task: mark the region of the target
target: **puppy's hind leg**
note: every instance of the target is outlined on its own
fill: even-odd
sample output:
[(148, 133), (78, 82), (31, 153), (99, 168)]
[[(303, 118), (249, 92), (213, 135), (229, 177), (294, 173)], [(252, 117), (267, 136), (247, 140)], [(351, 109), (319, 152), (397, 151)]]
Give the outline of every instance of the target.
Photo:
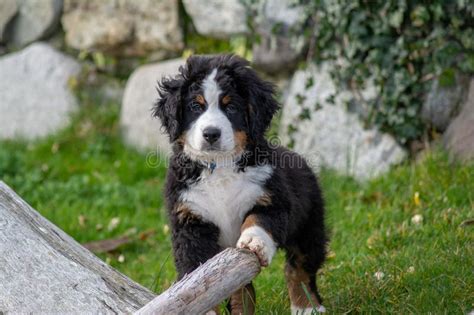
[(288, 253), (285, 269), (285, 273), (291, 305), (291, 315), (309, 315), (316, 312), (323, 313), (326, 311), (322, 304), (322, 300), (318, 292), (316, 284), (316, 270), (310, 270), (305, 262), (306, 257), (300, 254)]
[(234, 292), (230, 298), (229, 302), (227, 306), (231, 314), (232, 315), (253, 315), (255, 312), (255, 305), (256, 301), (255, 291), (251, 282), (249, 284)]

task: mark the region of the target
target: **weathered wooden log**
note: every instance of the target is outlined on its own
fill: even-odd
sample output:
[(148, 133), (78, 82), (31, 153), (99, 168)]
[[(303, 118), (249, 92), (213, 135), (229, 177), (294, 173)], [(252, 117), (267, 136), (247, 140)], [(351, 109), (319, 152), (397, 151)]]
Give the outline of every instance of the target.
[(228, 248), (203, 264), (197, 269), (184, 277), (178, 282), (134, 314), (137, 315), (162, 314), (202, 314), (229, 296), (237, 289), (249, 283), (260, 271), (260, 265), (256, 255), (247, 250)]
[(80, 314), (131, 313), (137, 310), (155, 297), (153, 293), (110, 267), (33, 209), (4, 183), (0, 181), (0, 313), (76, 313)]
[(253, 279), (260, 272), (260, 265), (255, 255), (249, 251), (236, 249), (228, 249), (219, 254), (182, 279), (156, 298), (152, 292), (136, 283), (106, 264), (33, 209), (4, 183), (0, 180), (0, 313), (84, 313), (91, 314), (102, 313), (132, 313), (138, 310), (137, 314), (201, 314), (227, 297), (233, 292)]

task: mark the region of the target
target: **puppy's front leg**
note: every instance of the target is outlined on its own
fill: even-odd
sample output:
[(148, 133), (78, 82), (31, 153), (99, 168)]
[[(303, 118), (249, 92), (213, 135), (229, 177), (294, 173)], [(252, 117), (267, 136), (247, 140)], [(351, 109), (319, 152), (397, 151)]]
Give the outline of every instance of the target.
[(276, 244), (270, 232), (263, 228), (258, 222), (258, 214), (249, 214), (245, 219), (241, 227), (241, 233), (240, 237), (237, 242), (237, 248), (244, 248), (248, 249), (256, 254), (262, 266), (268, 266), (271, 262), (277, 248)]
[(211, 223), (203, 221), (201, 217), (196, 215), (184, 204), (177, 204), (170, 213), (171, 224), (172, 228), (172, 242), (176, 268), (178, 272), (178, 280), (182, 278), (184, 275), (188, 274), (221, 251), (221, 247), (218, 244), (219, 231), (218, 227)]

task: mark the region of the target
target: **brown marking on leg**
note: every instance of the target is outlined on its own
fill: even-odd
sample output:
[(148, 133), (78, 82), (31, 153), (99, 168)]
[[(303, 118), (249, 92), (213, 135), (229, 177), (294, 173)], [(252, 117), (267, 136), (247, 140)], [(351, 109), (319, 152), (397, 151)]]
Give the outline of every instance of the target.
[(232, 315), (251, 315), (255, 313), (255, 291), (252, 282), (244, 287), (236, 291), (232, 294), (229, 302)]
[(271, 196), (268, 192), (264, 192), (257, 200), (256, 204), (262, 206), (267, 206), (271, 205), (272, 201)]
[[(260, 262), (261, 266), (267, 267), (272, 259), (274, 255), (277, 248), (272, 235), (268, 231), (258, 224), (258, 217), (254, 214), (249, 214), (245, 219), (241, 226), (241, 234), (237, 243), (237, 248), (245, 248), (253, 252), (258, 258)], [(246, 231), (253, 227), (257, 227), (260, 229), (254, 229), (254, 231)]]
[[(285, 274), (291, 305), (300, 308), (310, 308), (314, 306), (321, 306), (320, 302), (312, 290), (310, 286), (310, 279), (312, 275), (308, 274), (301, 266), (302, 258), (302, 255), (296, 259), (296, 267), (287, 262), (285, 268)], [(304, 285), (305, 289), (302, 289)]]
[(244, 220), (244, 221), (241, 226), (241, 232), (242, 232), (246, 229), (253, 226), (257, 225), (257, 219), (256, 215), (252, 214), (249, 214)]
[(177, 215), (179, 221), (182, 222), (189, 220), (192, 220), (199, 219), (199, 216), (193, 213), (190, 208), (188, 204), (184, 203), (177, 203), (174, 209)]

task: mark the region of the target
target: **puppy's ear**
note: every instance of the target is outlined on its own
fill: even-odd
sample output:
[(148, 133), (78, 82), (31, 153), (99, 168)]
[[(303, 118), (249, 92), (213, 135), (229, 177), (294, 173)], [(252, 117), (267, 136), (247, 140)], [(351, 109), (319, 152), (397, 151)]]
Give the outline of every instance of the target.
[(158, 117), (169, 136), (171, 142), (177, 140), (180, 134), (180, 126), (179, 122), (181, 117), (181, 87), (183, 83), (182, 78), (177, 77), (175, 78), (163, 78), (158, 84), (158, 88), (159, 98), (153, 108), (153, 116)]
[(244, 82), (246, 82), (249, 102), (248, 107), (249, 122), (250, 134), (258, 140), (264, 137), (264, 135), (270, 124), (274, 114), (279, 108), (278, 102), (274, 99), (274, 86), (269, 82), (267, 82), (258, 77), (255, 71), (246, 66), (244, 76)]

